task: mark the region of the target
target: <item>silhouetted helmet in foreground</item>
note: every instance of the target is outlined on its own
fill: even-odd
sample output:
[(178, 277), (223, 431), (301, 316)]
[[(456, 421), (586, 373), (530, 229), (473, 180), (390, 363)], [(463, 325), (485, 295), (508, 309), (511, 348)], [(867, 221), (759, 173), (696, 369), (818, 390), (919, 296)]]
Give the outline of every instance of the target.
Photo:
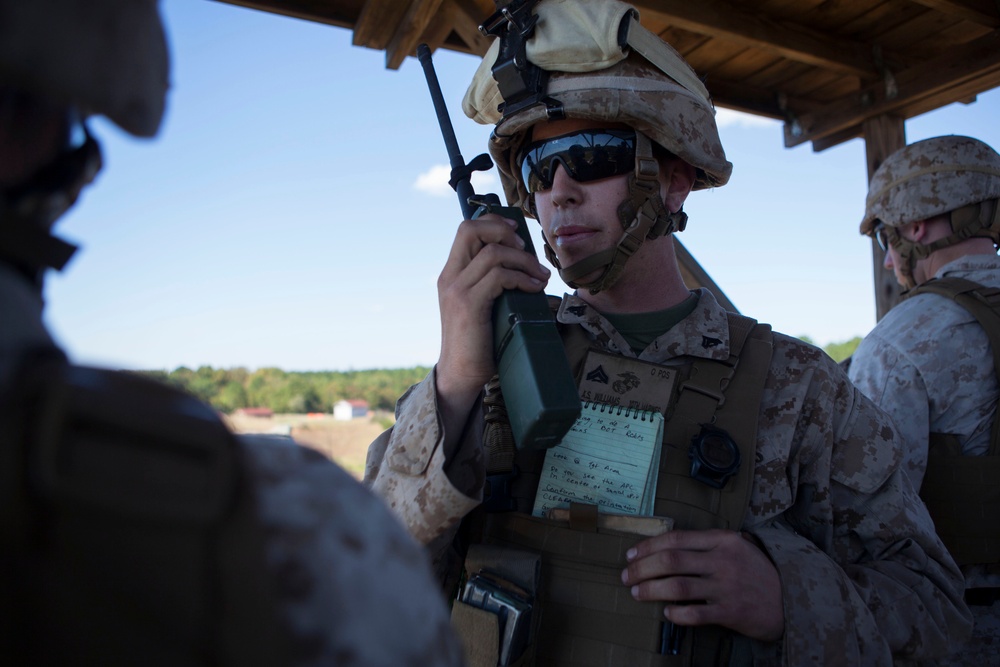
[[(683, 230), (687, 216), (681, 211), (670, 214), (660, 198), (653, 144), (696, 168), (696, 189), (725, 185), (732, 170), (722, 147), (709, 94), (692, 69), (674, 49), (640, 25), (637, 10), (622, 2), (595, 0), (543, 0), (538, 3), (513, 3), (483, 26), (499, 36), (481, 63), (462, 105), (467, 115), (480, 123), (496, 125), (488, 147), (496, 162), (508, 201), (534, 216), (532, 198), (521, 176), (522, 151), (530, 140), (532, 126), (550, 119), (575, 118), (623, 123), (635, 130), (635, 170), (629, 181), (630, 194), (618, 210), (625, 231), (618, 245), (564, 269), (546, 241), (546, 254), (567, 284), (597, 292), (615, 283), (626, 261), (646, 239)], [(597, 280), (583, 285), (574, 280), (603, 266), (604, 270)]]
[(169, 61), (166, 39), (155, 0), (0, 0), (0, 121), (5, 125), (2, 148), (7, 167), (0, 174), (0, 258), (38, 281), (45, 268), (62, 268), (75, 248), (49, 235), (51, 225), (74, 203), (82, 188), (92, 181), (102, 165), (99, 147), (86, 128), (85, 119), (92, 115), (103, 115), (127, 132), (139, 137), (154, 137), (161, 124), (169, 81)]
[(0, 0), (0, 80), (5, 87), (16, 87), (44, 97), (54, 104), (75, 107), (82, 116), (104, 115), (130, 134), (143, 137), (155, 136), (162, 118), (169, 81), (169, 62), (167, 44), (156, 0), (4, 0)]

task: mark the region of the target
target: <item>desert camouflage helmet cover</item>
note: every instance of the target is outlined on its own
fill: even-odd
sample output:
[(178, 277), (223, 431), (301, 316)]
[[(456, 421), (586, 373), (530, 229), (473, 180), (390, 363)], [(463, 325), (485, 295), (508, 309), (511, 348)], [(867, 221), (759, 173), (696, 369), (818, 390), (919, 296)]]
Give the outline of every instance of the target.
[(956, 210), (970, 204), (1000, 198), (1000, 155), (984, 142), (966, 136), (942, 136), (913, 143), (891, 154), (876, 171), (871, 181), (867, 198), (865, 215), (860, 227), (861, 234), (871, 234), (878, 220), (891, 228), (918, 220), (923, 220)]
[(167, 45), (156, 0), (0, 0), (0, 84), (24, 88), (60, 104), (75, 105), (84, 115), (103, 114), (132, 135), (147, 137), (155, 135), (162, 119), (169, 82), (169, 62)]
[[(733, 168), (725, 157), (707, 90), (687, 63), (674, 49), (639, 24), (637, 10), (618, 0), (542, 0), (535, 9), (538, 17), (535, 33), (526, 43), (527, 60), (550, 73), (547, 94), (561, 104), (566, 117), (623, 122), (697, 168), (696, 189), (725, 185)], [(532, 126), (547, 119), (546, 106), (537, 104), (503, 118), (497, 107), (503, 100), (491, 70), (500, 48), (495, 40), (475, 75), (462, 103), (466, 115), (482, 124), (497, 124), (488, 147), (499, 169), (508, 201), (525, 209), (527, 194), (519, 178), (518, 154)], [(621, 40), (624, 20), (628, 31)]]

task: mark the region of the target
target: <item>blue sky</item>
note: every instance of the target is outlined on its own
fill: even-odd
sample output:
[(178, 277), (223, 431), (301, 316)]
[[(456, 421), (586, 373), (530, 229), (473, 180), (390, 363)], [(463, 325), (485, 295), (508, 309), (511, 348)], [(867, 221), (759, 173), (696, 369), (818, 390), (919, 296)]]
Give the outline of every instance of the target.
[[(168, 369), (199, 366), (331, 370), (407, 367), (434, 363), (439, 345), (436, 282), (460, 220), (457, 198), (447, 185), (447, 159), (419, 63), (409, 58), (397, 72), (384, 69), (384, 53), (351, 46), (351, 32), (205, 0), (165, 0), (162, 5), (173, 57), (172, 88), (161, 134), (154, 140), (134, 140), (99, 118), (92, 124), (105, 152), (105, 169), (57, 230), (83, 248), (63, 273), (51, 276), (46, 287), (48, 325), (77, 362), (137, 369)], [(727, 187), (692, 194), (686, 206), (691, 221), (680, 238), (743, 313), (771, 323), (777, 330), (826, 344), (865, 334), (875, 323), (869, 243), (858, 234), (866, 190), (864, 147), (859, 138), (816, 155), (809, 146), (783, 149), (781, 123), (719, 110), (720, 134), (735, 171)], [(942, 134), (968, 134), (1000, 148), (1000, 90), (994, 89), (970, 105), (956, 104), (906, 122), (908, 142)], [(465, 160), (484, 152), (489, 130), (465, 118), (459, 104), (479, 60), (460, 54), (437, 52), (434, 60)], [(499, 181), (490, 173), (476, 184), (477, 191), (499, 191)], [(561, 294), (565, 288), (555, 276), (546, 291)]]

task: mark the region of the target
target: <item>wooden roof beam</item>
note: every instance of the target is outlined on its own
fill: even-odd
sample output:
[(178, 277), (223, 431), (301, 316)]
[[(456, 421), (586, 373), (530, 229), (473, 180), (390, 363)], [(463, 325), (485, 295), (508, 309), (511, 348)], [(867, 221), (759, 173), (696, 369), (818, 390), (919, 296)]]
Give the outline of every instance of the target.
[(354, 26), (352, 44), (356, 46), (362, 46), (380, 50), (386, 49), (407, 9), (409, 4), (395, 0), (366, 0)]
[[(941, 56), (895, 75), (896, 94), (888, 96), (883, 81), (867, 86), (858, 93), (828, 105), (821, 111), (802, 113), (798, 118), (799, 132), (794, 132), (792, 127), (785, 125), (785, 147), (792, 147), (810, 141), (814, 142), (814, 147), (833, 145), (819, 140), (840, 136), (848, 139), (852, 129), (868, 119), (882, 114), (903, 113), (910, 117), (953, 102), (961, 101), (978, 92), (1000, 86), (1000, 29)], [(977, 69), (970, 72), (968, 63), (976, 63)]]
[(785, 99), (785, 107), (779, 102), (775, 91), (745, 84), (720, 80), (713, 80), (709, 77), (705, 82), (713, 101), (716, 105), (751, 114), (767, 117), (778, 120), (788, 120), (788, 115), (784, 110), (790, 107), (802, 111), (807, 109), (814, 110), (821, 108), (820, 104), (797, 98)]
[(419, 41), (423, 43), (427, 44), (432, 53), (440, 49), (453, 31), (456, 10), (453, 4), (449, 1), (445, 0), (441, 8), (434, 21), (430, 23), (421, 36)]
[(834, 39), (789, 22), (780, 22), (743, 9), (731, 3), (718, 0), (633, 0), (633, 4), (639, 9), (641, 18), (652, 18), (700, 34), (729, 39), (749, 47), (753, 47), (803, 63), (824, 68), (870, 80), (879, 77), (869, 46), (844, 39)]
[(470, 0), (455, 0), (449, 4), (454, 5), (453, 18), (453, 29), (468, 46), (471, 52), (483, 57), (491, 45), (492, 40), (482, 35), (478, 29), (479, 23), (487, 17), (482, 15), (478, 7)]
[(989, 27), (994, 29), (1000, 27), (1000, 6), (992, 0), (910, 0), (915, 3), (948, 15)]
[(393, 70), (398, 69), (407, 56), (415, 52), (417, 46), (435, 15), (441, 7), (443, 0), (414, 0), (410, 3), (405, 17), (397, 26), (395, 32), (386, 49), (386, 67)]

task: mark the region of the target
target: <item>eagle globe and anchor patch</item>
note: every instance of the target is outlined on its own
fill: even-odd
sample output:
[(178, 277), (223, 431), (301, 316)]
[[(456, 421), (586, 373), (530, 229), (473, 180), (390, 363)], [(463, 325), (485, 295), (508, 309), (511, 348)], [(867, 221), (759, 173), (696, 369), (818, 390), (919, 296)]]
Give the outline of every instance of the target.
[(580, 400), (639, 410), (645, 410), (665, 413), (677, 380), (678, 370), (647, 362), (591, 350), (586, 358), (579, 386)]

